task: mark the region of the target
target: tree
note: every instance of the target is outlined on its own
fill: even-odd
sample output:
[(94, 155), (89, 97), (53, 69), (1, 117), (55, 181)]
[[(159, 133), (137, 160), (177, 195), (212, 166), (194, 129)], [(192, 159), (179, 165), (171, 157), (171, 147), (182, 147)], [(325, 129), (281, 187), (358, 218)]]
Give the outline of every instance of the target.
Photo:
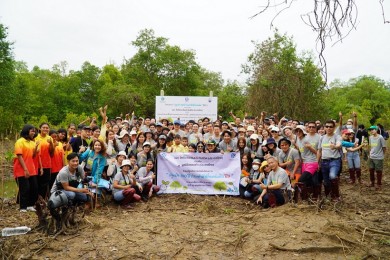
[(324, 87), (324, 83), (321, 76), (320, 71), (314, 64), (311, 55), (305, 53), (298, 57), (296, 51), (296, 47), (291, 38), (285, 35), (281, 35), (276, 31), (273, 38), (269, 38), (265, 41), (259, 44), (255, 42), (255, 51), (249, 55), (247, 64), (243, 65), (243, 71), (249, 75), (248, 84), (248, 106), (250, 110), (259, 115), (261, 111), (278, 112), (289, 117), (307, 120), (321, 117), (321, 103)]
[(2, 92), (4, 91), (3, 87), (4, 88), (8, 87), (13, 81), (15, 76), (15, 72), (14, 69), (15, 63), (13, 55), (12, 48), (13, 43), (8, 41), (6, 36), (8, 36), (7, 29), (9, 29), (2, 24), (0, 24), (0, 85), (2, 88)]
[[(131, 43), (137, 50), (136, 54), (122, 65), (122, 74), (126, 84), (133, 86), (138, 92), (141, 97), (140, 99), (145, 101), (142, 105), (146, 115), (154, 115), (154, 97), (160, 94), (161, 89), (165, 90), (165, 94), (174, 96), (195, 95), (208, 95), (210, 90), (218, 91), (222, 86), (222, 81), (220, 74), (209, 72), (201, 67), (196, 61), (194, 50), (182, 50), (179, 46), (168, 45), (168, 39), (163, 37), (156, 37), (153, 30), (149, 30), (145, 29), (140, 32), (137, 39)], [(142, 88), (142, 92), (138, 91)]]
[(245, 111), (243, 111), (245, 102), (247, 98), (246, 93), (246, 87), (239, 84), (239, 83), (235, 81), (233, 82), (229, 82), (217, 93), (218, 99), (218, 113), (225, 119), (229, 117), (229, 112), (232, 111), (238, 116), (244, 115)]
[(336, 81), (331, 84), (331, 88), (326, 92), (325, 97), (326, 111), (329, 111), (330, 114), (334, 119), (340, 111), (348, 118), (353, 111), (358, 112), (358, 123), (362, 123), (366, 125), (380, 123), (386, 125), (390, 124), (388, 120), (388, 113), (390, 110), (390, 84), (385, 82), (382, 80), (373, 76), (362, 76), (360, 77), (351, 79), (347, 82)]

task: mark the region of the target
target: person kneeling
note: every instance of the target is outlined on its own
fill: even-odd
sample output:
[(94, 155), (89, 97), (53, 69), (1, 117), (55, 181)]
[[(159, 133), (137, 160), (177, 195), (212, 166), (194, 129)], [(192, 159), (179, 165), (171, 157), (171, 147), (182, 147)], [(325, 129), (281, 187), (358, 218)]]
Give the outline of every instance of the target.
[[(55, 180), (51, 190), (51, 195), (49, 201), (49, 208), (54, 209), (63, 206), (70, 203), (74, 205), (90, 201), (91, 194), (88, 188), (80, 188), (81, 183), (84, 179), (84, 171), (79, 164), (79, 159), (77, 153), (70, 153), (67, 157), (68, 165), (63, 167), (59, 172)], [(65, 193), (66, 197), (61, 197)]]
[(285, 204), (285, 200), (284, 193), (291, 190), (291, 186), (288, 175), (285, 170), (278, 165), (278, 160), (275, 156), (271, 156), (267, 158), (268, 165), (271, 171), (269, 174), (267, 182), (268, 184), (266, 185), (262, 183), (260, 185), (262, 192), (257, 200), (257, 204), (261, 204), (264, 208), (279, 206)]
[(116, 174), (114, 178), (113, 188), (113, 192), (114, 200), (120, 203), (123, 208), (128, 209), (133, 208), (129, 203), (140, 201), (141, 197), (136, 194), (136, 190), (135, 188), (137, 185), (136, 179), (134, 173), (135, 171), (130, 172), (131, 161), (126, 159), (127, 160), (123, 160), (121, 167), (121, 171)]
[(153, 181), (156, 177), (152, 170), (154, 166), (153, 161), (154, 160), (148, 159), (145, 167), (141, 167), (138, 171), (136, 175), (138, 181), (141, 185), (142, 186), (141, 193), (142, 200), (146, 202), (151, 197), (153, 193), (157, 193), (160, 189), (158, 185), (153, 185)]

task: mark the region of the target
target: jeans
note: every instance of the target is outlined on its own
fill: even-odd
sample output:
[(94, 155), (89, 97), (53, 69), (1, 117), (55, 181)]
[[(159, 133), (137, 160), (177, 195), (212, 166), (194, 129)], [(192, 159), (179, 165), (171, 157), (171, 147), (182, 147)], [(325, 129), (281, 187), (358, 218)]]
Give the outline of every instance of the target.
[(321, 170), (323, 178), (324, 184), (324, 186), (330, 186), (331, 179), (332, 180), (333, 180), (337, 178), (339, 171), (341, 167), (341, 160), (339, 157), (338, 159), (324, 160), (322, 160), (321, 165)]
[(118, 191), (113, 194), (114, 200), (118, 202), (123, 200), (125, 198), (123, 194), (123, 190), (119, 191)]
[(347, 152), (347, 156), (348, 166), (349, 169), (360, 168), (361, 168), (360, 159), (358, 151), (354, 151), (356, 152)]
[(68, 191), (64, 190), (65, 194), (67, 195), (68, 199), (73, 201), (73, 203), (82, 202), (86, 202), (90, 199), (88, 199), (88, 195), (84, 193), (78, 192)]

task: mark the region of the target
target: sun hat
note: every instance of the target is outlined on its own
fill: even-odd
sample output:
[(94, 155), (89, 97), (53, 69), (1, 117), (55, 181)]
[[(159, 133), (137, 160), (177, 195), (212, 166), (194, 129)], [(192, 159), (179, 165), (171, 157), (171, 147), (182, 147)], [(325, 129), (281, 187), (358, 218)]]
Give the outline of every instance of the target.
[(298, 129), (302, 130), (303, 134), (306, 135), (307, 133), (305, 127), (302, 125), (297, 125), (295, 129), (294, 130), (295, 133)]
[(126, 159), (127, 157), (126, 152), (124, 151), (120, 151), (116, 156), (116, 158), (120, 156), (125, 156)]
[(127, 130), (122, 130), (120, 133), (119, 137), (117, 138), (121, 139), (126, 135), (128, 135), (130, 138), (130, 136)]
[(122, 161), (122, 165), (119, 167), (122, 168), (125, 166), (131, 166), (131, 164), (130, 160), (126, 159)]

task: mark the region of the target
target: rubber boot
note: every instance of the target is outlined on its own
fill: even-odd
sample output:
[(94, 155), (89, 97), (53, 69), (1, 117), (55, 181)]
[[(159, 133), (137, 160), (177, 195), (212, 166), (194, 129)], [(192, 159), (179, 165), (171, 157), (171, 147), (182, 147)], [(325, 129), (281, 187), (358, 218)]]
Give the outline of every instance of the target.
[(294, 203), (298, 203), (299, 199), (299, 195), (301, 190), (298, 185), (294, 188), (294, 192), (293, 199)]
[(321, 191), (321, 185), (317, 185), (313, 187), (313, 195), (312, 197), (313, 201), (317, 201), (320, 195)]
[(369, 187), (375, 187), (375, 170), (373, 169), (369, 169), (370, 177), (370, 183)]
[(361, 169), (360, 168), (356, 168), (355, 170), (357, 179), (359, 184), (363, 184), (361, 177)]
[(355, 170), (354, 168), (350, 168), (349, 171), (350, 178), (349, 183), (350, 184), (355, 184), (356, 180), (355, 175)]
[(339, 186), (338, 179), (333, 179), (335, 180), (331, 180), (331, 197), (333, 201), (339, 201), (340, 199)]
[(381, 190), (382, 184), (382, 175), (383, 175), (382, 171), (376, 171), (377, 183), (376, 189), (379, 190)]
[(309, 198), (313, 198), (314, 194), (314, 187), (312, 186), (308, 187), (306, 187), (307, 196), (307, 200)]
[(324, 185), (325, 195), (327, 197), (328, 197), (331, 191), (331, 185), (327, 186)]
[(298, 182), (297, 185), (299, 187), (300, 191), (300, 196), (302, 201), (305, 200), (307, 200), (308, 196), (307, 192), (306, 185), (303, 183)]

